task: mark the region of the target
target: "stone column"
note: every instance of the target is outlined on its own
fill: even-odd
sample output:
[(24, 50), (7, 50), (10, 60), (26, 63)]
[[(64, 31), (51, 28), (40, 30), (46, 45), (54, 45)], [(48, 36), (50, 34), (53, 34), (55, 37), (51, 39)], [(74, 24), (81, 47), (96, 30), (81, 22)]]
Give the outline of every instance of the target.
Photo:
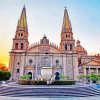
[(89, 74), (91, 74), (91, 70), (89, 65)]
[(37, 80), (37, 59), (36, 62), (36, 68), (35, 77)]
[(51, 59), (50, 63), (51, 62), (52, 74), (52, 76), (54, 71), (53, 66), (53, 56), (51, 54), (50, 58), (51, 57), (50, 61)]
[[(86, 66), (84, 66), (84, 75), (86, 75)], [(84, 78), (84, 82), (86, 83), (87, 82), (87, 78)]]
[(37, 55), (35, 55), (35, 80), (37, 80)]
[(52, 62), (53, 64), (52, 58), (52, 54), (51, 57), (51, 67), (53, 67), (52, 64), (53, 66)]
[(84, 75), (86, 75), (86, 67), (84, 67)]
[(68, 64), (66, 63), (68, 63), (66, 59), (67, 59), (67, 57), (64, 53), (63, 57), (62, 61), (63, 59), (63, 70), (64, 68), (63, 72), (64, 70), (64, 75), (68, 75), (66, 68), (67, 66), (68, 68)]
[(19, 56), (21, 56), (21, 62), (20, 67), (21, 65), (20, 70), (20, 75), (21, 77), (24, 73), (25, 61), (24, 63), (25, 57), (25, 55), (23, 54)]
[(73, 66), (73, 76), (74, 80), (78, 81), (77, 75), (78, 76), (79, 76), (79, 72), (78, 63), (78, 56), (76, 55), (73, 56), (73, 62), (72, 60)]
[(96, 74), (98, 74), (98, 68), (96, 68)]

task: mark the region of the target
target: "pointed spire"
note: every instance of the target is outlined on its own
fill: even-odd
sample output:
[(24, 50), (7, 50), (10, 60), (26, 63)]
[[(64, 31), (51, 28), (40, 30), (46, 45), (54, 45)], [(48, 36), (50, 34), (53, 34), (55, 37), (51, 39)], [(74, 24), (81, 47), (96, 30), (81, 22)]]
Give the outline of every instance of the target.
[(17, 29), (18, 30), (20, 23), (19, 19), (18, 18)]
[(24, 30), (24, 31), (28, 32), (27, 22), (26, 11), (25, 4), (24, 6), (21, 13), (20, 19), (18, 21), (17, 27), (17, 31), (20, 30)]
[(62, 31), (63, 32), (71, 32), (72, 30), (71, 24), (68, 13), (67, 8), (65, 7), (63, 20)]

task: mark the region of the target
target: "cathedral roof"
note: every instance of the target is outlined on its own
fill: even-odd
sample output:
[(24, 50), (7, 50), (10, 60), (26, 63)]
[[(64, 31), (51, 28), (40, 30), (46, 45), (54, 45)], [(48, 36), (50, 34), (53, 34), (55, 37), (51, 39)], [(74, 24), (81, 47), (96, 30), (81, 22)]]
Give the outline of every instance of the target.
[(29, 46), (28, 52), (34, 52), (47, 53), (60, 53), (61, 51), (59, 49), (58, 45), (57, 45), (54, 43), (49, 42), (49, 40), (45, 34), (41, 40), (40, 38), (40, 42), (35, 43)]
[(85, 66), (83, 65), (88, 66), (100, 66), (100, 61), (97, 61), (93, 60), (89, 62), (88, 62), (82, 65)]

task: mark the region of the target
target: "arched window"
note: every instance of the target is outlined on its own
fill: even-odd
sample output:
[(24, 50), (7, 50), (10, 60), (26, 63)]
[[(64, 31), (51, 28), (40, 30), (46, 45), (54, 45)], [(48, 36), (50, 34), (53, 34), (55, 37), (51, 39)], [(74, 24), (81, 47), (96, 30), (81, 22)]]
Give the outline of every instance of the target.
[(15, 49), (18, 49), (18, 43), (15, 43)]
[(66, 37), (67, 39), (67, 35), (66, 33)]
[(54, 61), (56, 62), (57, 65), (59, 62), (59, 60)]
[(70, 34), (68, 36), (70, 39)]
[(56, 60), (55, 62), (57, 67), (58, 64), (59, 66), (59, 60)]
[(72, 44), (70, 44), (70, 50), (74, 49), (73, 48)]
[(23, 33), (21, 33), (21, 38), (23, 35)]
[(20, 36), (20, 33), (18, 33), (18, 36)]
[(33, 60), (31, 59), (29, 59), (29, 64), (32, 64)]
[(67, 44), (65, 44), (65, 50), (67, 50)]
[(17, 69), (17, 73), (19, 73), (19, 71), (21, 70)]
[(21, 49), (25, 48), (24, 47), (24, 44), (22, 42), (21, 44)]

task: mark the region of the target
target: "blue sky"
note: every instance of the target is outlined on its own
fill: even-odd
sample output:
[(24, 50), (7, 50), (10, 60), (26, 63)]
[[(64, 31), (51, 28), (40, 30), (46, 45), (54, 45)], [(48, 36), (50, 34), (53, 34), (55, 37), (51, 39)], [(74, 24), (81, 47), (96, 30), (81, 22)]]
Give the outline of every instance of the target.
[[(12, 40), (15, 34), (17, 22), (22, 10), (24, 4), (26, 7), (27, 13), (27, 17), (29, 33), (29, 40), (30, 44), (36, 42), (37, 42), (42, 38), (44, 34), (48, 37), (50, 41), (55, 43), (59, 45), (60, 41), (60, 35), (63, 19), (64, 7), (66, 6), (68, 10), (69, 15), (72, 25), (73, 32), (75, 40), (79, 39), (80, 40), (83, 47), (87, 50), (89, 54), (93, 54), (100, 53), (100, 29), (100, 0), (0, 0), (0, 47), (1, 45), (0, 52), (0, 62), (4, 62), (8, 63), (9, 55), (9, 51), (11, 50), (13, 41)], [(6, 61), (2, 59), (7, 59)]]

